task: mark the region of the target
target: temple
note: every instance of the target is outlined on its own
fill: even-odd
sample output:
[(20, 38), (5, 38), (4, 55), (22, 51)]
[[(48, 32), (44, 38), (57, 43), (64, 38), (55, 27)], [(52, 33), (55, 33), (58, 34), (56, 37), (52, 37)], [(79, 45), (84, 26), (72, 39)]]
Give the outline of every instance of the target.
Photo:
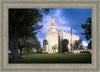
[[(45, 52), (50, 53), (58, 53), (58, 49), (59, 51), (58, 46), (59, 42), (58, 42), (60, 38), (60, 41), (64, 39), (67, 39), (69, 41), (68, 48), (68, 52), (71, 52), (72, 51), (71, 44), (72, 44), (76, 41), (74, 40), (79, 40), (79, 36), (74, 34), (72, 34), (72, 27), (71, 29), (71, 33), (69, 33), (69, 32), (58, 29), (55, 27), (56, 24), (53, 16), (51, 19), (50, 25), (50, 29), (48, 29), (48, 34), (47, 32), (46, 38), (47, 44), (45, 46)], [(53, 48), (54, 46), (54, 50)]]

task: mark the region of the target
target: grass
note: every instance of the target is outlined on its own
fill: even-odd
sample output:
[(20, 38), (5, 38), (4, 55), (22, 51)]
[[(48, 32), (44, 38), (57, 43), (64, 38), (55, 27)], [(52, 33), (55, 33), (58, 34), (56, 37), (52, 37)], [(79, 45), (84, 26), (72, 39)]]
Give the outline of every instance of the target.
[[(9, 63), (91, 63), (91, 54), (89, 53), (81, 53), (83, 54), (79, 53), (81, 54), (23, 54), (23, 56), (21, 57), (28, 58), (30, 59), (28, 60), (9, 60)], [(9, 55), (9, 59), (10, 58), (13, 56)]]

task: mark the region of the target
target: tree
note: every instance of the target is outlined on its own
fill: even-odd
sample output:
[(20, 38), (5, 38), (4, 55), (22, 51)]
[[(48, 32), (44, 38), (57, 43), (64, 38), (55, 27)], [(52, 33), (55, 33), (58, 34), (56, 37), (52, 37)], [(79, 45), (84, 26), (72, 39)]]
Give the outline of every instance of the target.
[(18, 51), (19, 39), (26, 37), (27, 38), (35, 36), (38, 31), (39, 33), (39, 30), (43, 27), (41, 26), (37, 23), (42, 21), (43, 13), (48, 13), (49, 10), (47, 9), (9, 9), (9, 46), (14, 60), (17, 60), (23, 58), (19, 55)]
[(91, 18), (87, 18), (86, 23), (81, 25), (81, 26), (84, 30), (84, 32), (80, 34), (85, 35), (86, 39), (89, 41), (91, 38), (91, 22), (92, 24)]
[(86, 23), (81, 25), (82, 28), (86, 30), (84, 32), (83, 34), (82, 32), (83, 36), (84, 34), (88, 42), (90, 40), (89, 44), (88, 45), (88, 49), (91, 49), (92, 48), (91, 43), (92, 42), (91, 35), (91, 30), (92, 28), (91, 27), (92, 23), (91, 18), (87, 18)]
[(42, 46), (42, 50), (43, 52), (45, 48), (43, 47), (45, 46)]
[(52, 46), (53, 53), (55, 52), (53, 51), (57, 48), (54, 46)]
[(25, 47), (23, 48), (25, 52), (26, 50), (26, 53), (33, 53), (32, 49), (33, 47), (32, 43), (30, 42), (25, 42)]
[(41, 48), (40, 42), (38, 40), (37, 43), (36, 49), (37, 53), (41, 53), (42, 49)]
[(61, 53), (61, 49), (60, 44), (61, 46), (60, 41), (60, 35), (58, 35), (58, 53)]
[(81, 44), (79, 48), (79, 50), (84, 50), (84, 46)]
[(64, 52), (68, 52), (68, 47), (69, 41), (66, 39), (65, 39), (61, 41), (61, 52), (64, 53)]
[(46, 48), (48, 44), (48, 41), (46, 40), (43, 41), (44, 51), (46, 51)]
[(38, 53), (42, 53), (43, 50), (41, 49), (43, 48), (39, 48), (38, 51)]
[(35, 48), (37, 51), (37, 48), (41, 48), (40, 44), (36, 36), (35, 37), (31, 37), (27, 39), (25, 38), (21, 38), (19, 43), (20, 55), (22, 55), (22, 51), (24, 47), (24, 52), (28, 53), (32, 53), (32, 49)]
[(22, 54), (22, 50), (25, 46), (25, 42), (26, 40), (27, 39), (23, 38), (19, 40), (19, 43), (18, 47), (20, 51), (20, 57)]
[(91, 42), (92, 44), (92, 40), (91, 40), (88, 45), (88, 49), (91, 50), (92, 49)]
[(80, 47), (80, 45), (82, 42), (82, 40), (75, 40), (75, 41), (72, 46), (74, 49), (75, 50), (77, 50), (77, 54)]

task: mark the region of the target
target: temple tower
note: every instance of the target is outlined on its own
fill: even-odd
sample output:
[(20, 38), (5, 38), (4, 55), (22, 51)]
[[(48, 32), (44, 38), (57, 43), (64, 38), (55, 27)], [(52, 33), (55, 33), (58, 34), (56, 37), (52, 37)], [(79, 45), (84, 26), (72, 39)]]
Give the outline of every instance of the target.
[(55, 21), (53, 15), (50, 23), (50, 28), (55, 28)]

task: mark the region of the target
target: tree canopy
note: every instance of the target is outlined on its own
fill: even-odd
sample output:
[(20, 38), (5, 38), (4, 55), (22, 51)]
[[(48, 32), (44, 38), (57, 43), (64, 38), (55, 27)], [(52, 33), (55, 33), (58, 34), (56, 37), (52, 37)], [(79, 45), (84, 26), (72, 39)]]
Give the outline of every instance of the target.
[(88, 45), (88, 49), (92, 50), (90, 49), (92, 49), (92, 44), (91, 46), (92, 41), (93, 40), (91, 40)]
[(40, 9), (9, 9), (9, 36), (10, 40), (12, 38), (20, 38), (32, 36), (36, 34), (39, 30), (39, 29), (43, 27), (39, 25), (39, 24), (37, 23), (42, 21), (42, 19), (43, 16), (41, 12), (43, 11), (44, 12), (47, 10), (48, 12), (49, 9), (43, 10), (45, 9), (38, 10)]
[(60, 35), (58, 35), (58, 53), (61, 53), (61, 46)]
[(75, 41), (72, 46), (74, 49), (74, 50), (78, 50), (80, 45), (82, 42), (82, 40), (75, 40)]
[(61, 52), (64, 53), (64, 52), (68, 52), (68, 47), (69, 41), (66, 39), (65, 39), (61, 41)]
[(92, 37), (91, 35), (92, 33), (91, 34), (92, 30), (91, 32), (92, 28), (91, 24), (92, 26), (92, 22), (91, 18), (87, 18), (86, 23), (81, 25), (81, 26), (84, 30), (84, 33), (82, 33), (83, 36), (84, 34), (88, 42), (89, 41), (90, 41), (88, 45), (88, 49), (91, 49), (92, 48), (91, 44), (92, 40), (91, 37)]
[(92, 24), (91, 18), (87, 18), (86, 23), (81, 25), (81, 26), (84, 30), (84, 32), (80, 34), (85, 35), (86, 39), (89, 41), (91, 38), (91, 28), (92, 30), (91, 26), (91, 22)]
[[(31, 37), (33, 37), (35, 39), (37, 38), (35, 37), (37, 33), (38, 32), (39, 32), (42, 27), (42, 26), (37, 23), (40, 22), (41, 22), (43, 17), (43, 14), (47, 14), (48, 13), (50, 9), (43, 9), (45, 8), (39, 9), (19, 9), (15, 8), (17, 9), (10, 8), (9, 11), (9, 46), (11, 50), (13, 56), (15, 60), (18, 59), (20, 59), (20, 55), (18, 54), (18, 50), (19, 40), (24, 38), (29, 39)], [(30, 42), (26, 42), (26, 45), (30, 45), (31, 47)]]

